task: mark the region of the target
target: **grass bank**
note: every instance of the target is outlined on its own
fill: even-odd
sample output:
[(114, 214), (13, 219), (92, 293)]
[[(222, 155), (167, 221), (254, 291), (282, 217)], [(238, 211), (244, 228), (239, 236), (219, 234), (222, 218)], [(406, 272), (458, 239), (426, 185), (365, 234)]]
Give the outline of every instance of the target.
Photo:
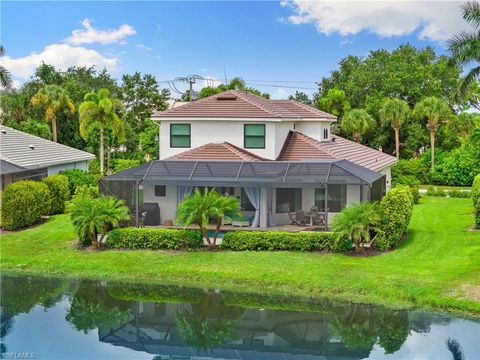
[(329, 254), (290, 252), (171, 252), (142, 250), (87, 252), (74, 248), (75, 236), (67, 215), (55, 216), (43, 225), (27, 230), (2, 236), (0, 267), (3, 271), (80, 277), (154, 283), (173, 283), (192, 286), (283, 294), (325, 297), (358, 302), (368, 302), (396, 306), (416, 306), (480, 314), (480, 233), (469, 229), (473, 223), (473, 208), (469, 199), (425, 198), (415, 208), (409, 229), (410, 235), (398, 250), (373, 257), (351, 257), (340, 254)]

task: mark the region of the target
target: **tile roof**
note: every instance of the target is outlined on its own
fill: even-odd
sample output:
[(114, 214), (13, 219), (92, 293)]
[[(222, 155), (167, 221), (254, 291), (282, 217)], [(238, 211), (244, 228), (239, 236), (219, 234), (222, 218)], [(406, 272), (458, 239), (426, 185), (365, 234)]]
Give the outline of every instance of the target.
[(63, 164), (94, 159), (95, 155), (38, 137), (1, 125), (0, 142), (0, 159), (7, 161), (12, 164), (29, 169), (51, 166), (57, 164)]
[(166, 160), (218, 160), (261, 161), (265, 159), (227, 142), (222, 143), (209, 143), (196, 148), (191, 149), (164, 159)]
[(309, 159), (344, 159), (372, 170), (378, 171), (397, 162), (397, 158), (369, 147), (343, 138), (336, 135), (332, 135), (332, 141), (319, 141), (296, 131), (290, 131), (281, 152), (276, 160), (279, 161), (297, 161)]
[(153, 119), (172, 118), (253, 118), (290, 119), (317, 119), (336, 120), (335, 116), (307, 105), (299, 103), (293, 100), (270, 100), (254, 94), (242, 91), (234, 90), (231, 90), (179, 106), (163, 112), (155, 112), (152, 117)]

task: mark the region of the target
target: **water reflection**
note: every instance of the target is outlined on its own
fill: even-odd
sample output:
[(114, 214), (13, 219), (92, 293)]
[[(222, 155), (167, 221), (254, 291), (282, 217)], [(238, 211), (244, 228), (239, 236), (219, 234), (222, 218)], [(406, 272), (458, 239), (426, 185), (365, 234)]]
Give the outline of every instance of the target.
[[(54, 344), (58, 322), (67, 323), (73, 332), (67, 338), (90, 347), (93, 355), (96, 345), (114, 345), (117, 359), (119, 351), (135, 351), (134, 357), (161, 359), (173, 357), (178, 358), (273, 359), (327, 359), (334, 358), (359, 359), (391, 354), (402, 355), (401, 348), (412, 335), (429, 334), (433, 325), (448, 327), (452, 317), (424, 312), (388, 309), (382, 307), (324, 301), (311, 302), (303, 298), (255, 296), (240, 293), (161, 286), (153, 286), (85, 281), (69, 281), (59, 279), (3, 276), (1, 291), (1, 322), (2, 352), (22, 351), (16, 341), (24, 325), (15, 326), (17, 317), (35, 326), (36, 312), (39, 308), (48, 313), (41, 325), (47, 339)], [(463, 359), (464, 355), (459, 340), (446, 338), (444, 348), (435, 349), (438, 358)], [(57, 345), (56, 352), (64, 358), (74, 357), (69, 347)], [(24, 348), (40, 350), (35, 338), (24, 338)], [(62, 319), (50, 315), (49, 309), (63, 311)], [(113, 348), (103, 349), (102, 358), (109, 357)], [(49, 358), (50, 353), (38, 353), (37, 358)], [(80, 335), (97, 333), (98, 338)], [(479, 331), (480, 323), (470, 322)]]

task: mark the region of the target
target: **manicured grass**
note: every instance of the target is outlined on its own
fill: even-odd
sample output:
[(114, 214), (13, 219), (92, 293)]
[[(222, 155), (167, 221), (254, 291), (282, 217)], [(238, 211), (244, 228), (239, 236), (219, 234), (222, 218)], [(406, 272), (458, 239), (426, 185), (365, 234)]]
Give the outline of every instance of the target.
[(388, 253), (373, 257), (352, 257), (341, 254), (331, 254), (288, 252), (170, 252), (141, 250), (88, 252), (74, 248), (75, 237), (67, 215), (56, 216), (43, 225), (27, 230), (2, 236), (0, 267), (4, 271), (84, 277), (155, 283), (174, 283), (193, 286), (312, 296), (325, 296), (352, 301), (380, 303), (397, 306), (420, 306), (480, 314), (480, 233), (469, 230), (473, 223), (473, 208), (470, 199), (423, 198), (415, 208), (410, 227), (410, 235), (400, 248)]

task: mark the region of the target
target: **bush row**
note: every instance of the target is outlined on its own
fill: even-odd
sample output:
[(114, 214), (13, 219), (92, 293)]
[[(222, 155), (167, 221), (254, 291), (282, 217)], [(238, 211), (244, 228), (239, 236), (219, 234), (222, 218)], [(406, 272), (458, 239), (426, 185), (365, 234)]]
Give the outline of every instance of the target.
[(307, 251), (320, 250), (343, 251), (352, 249), (352, 242), (339, 237), (336, 233), (330, 232), (308, 232), (304, 231), (300, 232), (270, 231), (232, 231), (225, 234), (220, 245), (221, 248), (236, 251), (243, 251), (247, 250), (258, 251), (264, 250), (271, 251)]
[(115, 229), (110, 232), (105, 242), (106, 246), (113, 248), (144, 249), (167, 249), (172, 250), (188, 248), (198, 248), (203, 246), (203, 239), (200, 231), (196, 230), (157, 229), (133, 228), (125, 228)]
[(3, 229), (10, 230), (14, 230), (18, 228), (30, 226), (40, 221), (41, 217), (50, 213), (51, 205), (51, 198), (49, 188), (44, 182), (30, 181), (19, 181), (8, 185), (4, 190), (2, 196), (2, 201), (1, 224)]
[(385, 250), (398, 244), (407, 229), (413, 210), (414, 199), (410, 187), (406, 186), (397, 186), (388, 192), (383, 198), (380, 203), (380, 210), (381, 218), (379, 228), (380, 231), (376, 241), (377, 247), (381, 250)]
[(79, 169), (72, 169), (60, 172), (60, 174), (64, 175), (68, 178), (70, 193), (72, 197), (75, 193), (76, 189), (81, 186), (98, 186), (98, 182), (95, 176)]
[(447, 196), (453, 198), (470, 198), (471, 196), (471, 191), (465, 190), (454, 189), (448, 190), (444, 190), (440, 188), (432, 186), (428, 186), (426, 193), (427, 196), (438, 197), (445, 197)]
[(68, 178), (64, 175), (59, 174), (55, 174), (47, 177), (42, 181), (47, 185), (50, 193), (51, 205), (49, 214), (52, 215), (56, 214), (63, 213), (65, 209), (65, 204), (70, 198), (70, 194), (69, 183)]
[(474, 207), (475, 219), (475, 224), (476, 228), (480, 229), (480, 174), (478, 174), (475, 178), (473, 182), (471, 193), (472, 198)]

